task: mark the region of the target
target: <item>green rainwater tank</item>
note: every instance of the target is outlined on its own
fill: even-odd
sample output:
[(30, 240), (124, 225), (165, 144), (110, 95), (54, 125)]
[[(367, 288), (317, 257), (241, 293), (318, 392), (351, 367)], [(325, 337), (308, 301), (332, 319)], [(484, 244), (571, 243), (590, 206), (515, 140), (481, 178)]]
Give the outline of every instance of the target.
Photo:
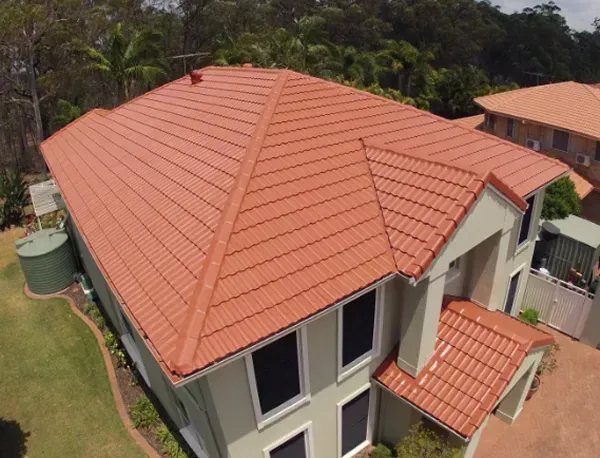
[(31, 292), (42, 295), (55, 293), (68, 287), (73, 282), (77, 268), (71, 244), (68, 235), (64, 229), (45, 229), (36, 232), (16, 242), (17, 254), (27, 283)]

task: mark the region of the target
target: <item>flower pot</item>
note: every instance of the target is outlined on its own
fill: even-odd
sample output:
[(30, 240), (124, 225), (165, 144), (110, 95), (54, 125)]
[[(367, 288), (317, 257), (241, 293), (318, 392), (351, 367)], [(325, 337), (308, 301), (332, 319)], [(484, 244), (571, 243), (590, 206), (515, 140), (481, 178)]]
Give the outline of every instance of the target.
[(533, 380), (530, 388), (527, 394), (526, 399), (527, 400), (531, 399), (533, 396), (539, 389), (541, 382), (539, 377), (536, 373)]

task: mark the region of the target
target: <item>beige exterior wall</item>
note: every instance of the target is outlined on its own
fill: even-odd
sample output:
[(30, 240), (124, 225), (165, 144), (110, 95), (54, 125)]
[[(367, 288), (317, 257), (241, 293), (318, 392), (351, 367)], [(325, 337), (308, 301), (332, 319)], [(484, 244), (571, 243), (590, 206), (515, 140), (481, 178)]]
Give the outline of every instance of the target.
[[(385, 290), (383, 308), (380, 352), (369, 363), (346, 378), (338, 382), (338, 311), (332, 311), (306, 325), (308, 368), (310, 400), (275, 421), (259, 429), (256, 420), (245, 360), (240, 358), (208, 374), (205, 379), (228, 453), (231, 458), (264, 458), (264, 450), (290, 433), (308, 424), (313, 428), (313, 457), (338, 457), (338, 404), (372, 383), (370, 377), (382, 360), (399, 341), (404, 360), (418, 370), (425, 365), (433, 351), (449, 263), (457, 257), (464, 257), (464, 289), (492, 309), (502, 308), (509, 276), (517, 266), (528, 267), (533, 251), (531, 242), (515, 252), (516, 239), (522, 214), (492, 189), (488, 187), (422, 280), (415, 286), (410, 286), (406, 280), (396, 277), (379, 287)], [(413, 422), (421, 418), (418, 413), (376, 385), (372, 385), (371, 400), (376, 406), (373, 417), (374, 441), (382, 440), (393, 443), (400, 439)], [(541, 199), (537, 198), (532, 227), (536, 227), (541, 209)], [(516, 313), (525, 284), (523, 280), (514, 309)], [(473, 273), (477, 269), (481, 274), (474, 280)]]
[[(338, 313), (334, 311), (306, 325), (308, 352), (308, 366), (310, 386), (310, 401), (276, 421), (259, 430), (256, 422), (244, 357), (239, 359), (211, 373), (207, 377), (213, 401), (228, 449), (230, 458), (264, 458), (263, 450), (276, 442), (289, 433), (309, 423), (312, 423), (314, 457), (338, 457), (338, 404), (371, 383), (370, 378), (376, 368), (398, 342), (399, 303), (389, 303), (395, 297), (393, 291), (383, 308), (381, 342), (381, 351), (371, 362), (338, 383), (337, 364), (338, 350), (337, 323)], [(379, 389), (373, 388), (371, 394), (371, 403), (378, 402), (376, 394)]]
[[(506, 133), (507, 117), (496, 115), (496, 125), (495, 130), (485, 126), (483, 130), (500, 138), (513, 141), (525, 147), (527, 139), (537, 140), (541, 142), (541, 146), (544, 152), (571, 165), (580, 174), (588, 179), (600, 181), (600, 161), (595, 161), (596, 143), (595, 139), (585, 137), (574, 133), (570, 133), (568, 151), (564, 152), (553, 148), (553, 128), (525, 121), (515, 121), (516, 138), (507, 138)], [(584, 153), (590, 157), (590, 166), (588, 167), (577, 165), (575, 159), (577, 153)]]

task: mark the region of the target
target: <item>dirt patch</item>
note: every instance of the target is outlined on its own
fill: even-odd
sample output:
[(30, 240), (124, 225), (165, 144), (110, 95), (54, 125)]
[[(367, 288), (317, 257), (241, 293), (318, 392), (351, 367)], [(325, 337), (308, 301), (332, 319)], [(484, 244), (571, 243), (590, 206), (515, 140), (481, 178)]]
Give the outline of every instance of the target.
[[(115, 371), (118, 387), (128, 413), (141, 395), (146, 394), (149, 398), (153, 398), (151, 391), (145, 385), (143, 378), (139, 375), (129, 360), (126, 366), (119, 365), (119, 359), (112, 355), (111, 360)], [(88, 300), (78, 284), (74, 282), (66, 291), (61, 292), (72, 299), (78, 309), (83, 313), (88, 315)], [(162, 457), (169, 458), (169, 455), (163, 452), (162, 445), (158, 439), (156, 434), (157, 426), (150, 428), (138, 428), (137, 430), (155, 450)], [(105, 324), (104, 328), (98, 327), (103, 334), (109, 330)], [(188, 452), (188, 456), (193, 457), (194, 455)]]

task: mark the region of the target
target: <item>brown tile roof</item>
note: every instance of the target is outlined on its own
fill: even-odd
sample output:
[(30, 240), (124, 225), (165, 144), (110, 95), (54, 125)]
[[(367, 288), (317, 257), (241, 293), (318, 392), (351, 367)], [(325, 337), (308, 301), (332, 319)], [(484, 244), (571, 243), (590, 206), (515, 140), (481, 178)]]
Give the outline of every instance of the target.
[(543, 85), (479, 97), (473, 101), (486, 110), (506, 116), (527, 120), (570, 131), (600, 140), (600, 89), (587, 84), (572, 82), (559, 83)]
[[(421, 240), (419, 254), (405, 249), (401, 243), (390, 247), (387, 230), (407, 231), (387, 215), (386, 226), (378, 199), (387, 191), (370, 169), (388, 168), (393, 181), (398, 173), (412, 180), (404, 185), (416, 188), (415, 195), (429, 192), (450, 207), (455, 196), (445, 188), (464, 194), (463, 183), (419, 179), (440, 168), (439, 161), (453, 164), (468, 181), (493, 185), (515, 202), (569, 170), (562, 163), (529, 150), (410, 107), (357, 90), (290, 71), (243, 68), (205, 68), (201, 82), (192, 85), (188, 76), (163, 86), (102, 115), (94, 110), (43, 142), (42, 151), (82, 235), (125, 310), (150, 344), (157, 358), (179, 377), (198, 371), (311, 316), (398, 269), (395, 260), (403, 249), (415, 259), (406, 263), (409, 275), (425, 269), (430, 256), (422, 253), (439, 251), (440, 238), (462, 214), (458, 207), (452, 214), (440, 212), (438, 202), (404, 201), (409, 212), (402, 216), (413, 224), (409, 236)], [(395, 164), (397, 151), (432, 161), (417, 176)], [(372, 153), (386, 161), (367, 160), (364, 143), (375, 140), (387, 150)], [(424, 239), (423, 222), (441, 228)], [(395, 194), (393, 211), (405, 211)]]
[(484, 114), (480, 114), (478, 115), (470, 116), (457, 119), (454, 121), (456, 122), (472, 128), (479, 128), (483, 125), (485, 116)]
[(551, 335), (499, 311), (492, 312), (471, 302), (457, 298), (446, 297), (441, 315), (435, 352), (416, 379), (403, 371), (396, 364), (398, 349), (393, 350), (372, 376), (394, 393), (425, 411), (464, 437), (472, 437), (484, 420), (490, 413), (529, 352), (552, 343), (554, 339)]
[(575, 189), (580, 198), (580, 199), (584, 199), (588, 194), (594, 190), (594, 185), (583, 177), (574, 171), (569, 172), (569, 177), (574, 184), (575, 185)]

